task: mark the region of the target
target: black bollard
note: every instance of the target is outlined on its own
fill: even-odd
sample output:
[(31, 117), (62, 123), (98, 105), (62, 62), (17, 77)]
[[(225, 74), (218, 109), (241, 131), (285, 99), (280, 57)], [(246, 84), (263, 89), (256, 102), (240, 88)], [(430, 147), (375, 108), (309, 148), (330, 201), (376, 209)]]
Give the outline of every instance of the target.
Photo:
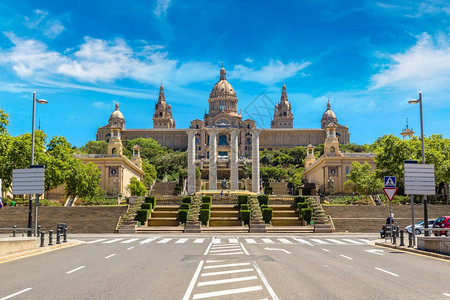
[(37, 233), (38, 238), (39, 237), (41, 229), (41, 226), (39, 225), (36, 227), (38, 228)]
[[(16, 237), (16, 231), (17, 230), (13, 229), (13, 233), (12, 237)], [(17, 228), (16, 224), (15, 226), (14, 224), (13, 228)]]
[(413, 247), (412, 239), (412, 232), (410, 233), (409, 231), (408, 233), (408, 237), (409, 243), (408, 247)]
[(404, 243), (404, 231), (402, 230), (400, 230), (400, 245), (398, 246), (405, 246)]
[(45, 232), (43, 231), (40, 232), (40, 237), (41, 241), (39, 242), (41, 242), (40, 247), (44, 247), (44, 242)]
[(68, 228), (64, 227), (63, 232), (63, 242), (67, 242), (67, 229)]
[(53, 245), (53, 241), (52, 243), (53, 239), (53, 230), (49, 230), (49, 244), (47, 245), (51, 246)]
[(56, 244), (61, 244), (60, 237), (61, 231), (59, 227), (57, 230), (57, 237), (56, 235), (57, 240)]

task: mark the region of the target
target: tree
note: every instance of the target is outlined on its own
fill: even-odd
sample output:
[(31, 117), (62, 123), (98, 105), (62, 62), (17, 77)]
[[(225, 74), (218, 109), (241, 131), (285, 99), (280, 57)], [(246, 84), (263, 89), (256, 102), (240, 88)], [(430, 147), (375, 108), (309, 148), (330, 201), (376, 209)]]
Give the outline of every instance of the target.
[(78, 150), (79, 153), (88, 154), (102, 154), (106, 155), (107, 154), (108, 146), (107, 142), (103, 140), (99, 141), (90, 141), (88, 142)]
[(100, 179), (100, 171), (94, 163), (90, 162), (86, 164), (77, 159), (74, 159), (69, 162), (69, 165), (65, 173), (65, 188), (67, 196), (72, 197), (94, 197), (98, 192), (99, 185)]
[(366, 161), (363, 165), (358, 162), (353, 162), (352, 165), (353, 169), (347, 176), (347, 180), (344, 184), (344, 190), (349, 190), (353, 192), (356, 192), (361, 195), (365, 195), (367, 199), (367, 197), (372, 194), (382, 189), (383, 185), (383, 181), (379, 177), (376, 171), (372, 170), (370, 166)]
[(144, 196), (147, 191), (147, 190), (144, 184), (139, 180), (135, 177), (130, 178), (130, 182), (127, 186), (127, 190), (131, 193), (132, 196)]
[(9, 124), (9, 117), (8, 113), (7, 113), (2, 109), (0, 109), (0, 134), (8, 133), (6, 128)]
[(157, 177), (157, 172), (154, 165), (150, 164), (148, 160), (149, 159), (143, 159), (142, 162), (142, 168), (145, 173), (144, 177), (143, 178), (143, 182), (146, 188), (150, 188), (153, 183), (153, 182)]

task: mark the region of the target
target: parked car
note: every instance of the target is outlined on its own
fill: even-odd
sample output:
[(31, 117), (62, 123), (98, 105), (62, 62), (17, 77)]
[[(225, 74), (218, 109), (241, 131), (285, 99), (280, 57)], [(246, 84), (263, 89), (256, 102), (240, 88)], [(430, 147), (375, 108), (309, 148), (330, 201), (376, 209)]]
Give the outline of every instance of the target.
[[(433, 224), (433, 228), (450, 228), (450, 216), (444, 216), (436, 219), (436, 220)], [(434, 235), (437, 236), (443, 235), (450, 236), (450, 232), (448, 231), (433, 231)]]
[[(423, 220), (415, 224), (415, 235), (419, 235), (425, 232), (422, 230), (424, 227), (424, 222)], [(428, 228), (432, 228), (435, 221), (435, 219), (429, 219), (428, 222)], [(405, 227), (405, 231), (409, 233), (412, 233), (412, 225), (408, 225), (410, 226)]]

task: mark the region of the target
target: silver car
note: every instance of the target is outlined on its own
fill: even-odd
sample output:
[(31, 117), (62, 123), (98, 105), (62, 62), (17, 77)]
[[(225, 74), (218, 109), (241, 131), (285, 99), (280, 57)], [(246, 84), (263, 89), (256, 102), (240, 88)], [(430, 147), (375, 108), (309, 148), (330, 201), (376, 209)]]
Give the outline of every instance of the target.
[[(421, 221), (415, 224), (415, 235), (419, 235), (423, 233), (424, 225), (424, 221)], [(428, 228), (432, 228), (434, 223), (435, 219), (429, 219), (428, 222)], [(405, 227), (405, 231), (409, 233), (412, 233), (412, 225), (408, 225), (410, 226)]]

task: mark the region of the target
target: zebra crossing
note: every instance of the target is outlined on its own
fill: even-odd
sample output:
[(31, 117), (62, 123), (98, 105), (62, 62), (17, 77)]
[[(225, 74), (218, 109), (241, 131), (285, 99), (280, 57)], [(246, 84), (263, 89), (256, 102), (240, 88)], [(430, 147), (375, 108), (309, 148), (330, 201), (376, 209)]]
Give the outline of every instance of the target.
[[(321, 238), (289, 237), (259, 237), (255, 238), (233, 237), (222, 238), (218, 237), (210, 238), (192, 238), (170, 237), (153, 237), (149, 238), (103, 238), (92, 240), (84, 241), (85, 244), (126, 244), (137, 243), (141, 245), (148, 244), (201, 244), (213, 242), (213, 245), (221, 244), (222, 250), (227, 250), (226, 247), (238, 244), (267, 244), (274, 245), (278, 244), (291, 245), (307, 245), (311, 246), (316, 245), (351, 245), (356, 246), (369, 244), (370, 240), (362, 238), (356, 238), (352, 239), (348, 238), (329, 238), (325, 237)], [(226, 251), (221, 251), (225, 253)]]

